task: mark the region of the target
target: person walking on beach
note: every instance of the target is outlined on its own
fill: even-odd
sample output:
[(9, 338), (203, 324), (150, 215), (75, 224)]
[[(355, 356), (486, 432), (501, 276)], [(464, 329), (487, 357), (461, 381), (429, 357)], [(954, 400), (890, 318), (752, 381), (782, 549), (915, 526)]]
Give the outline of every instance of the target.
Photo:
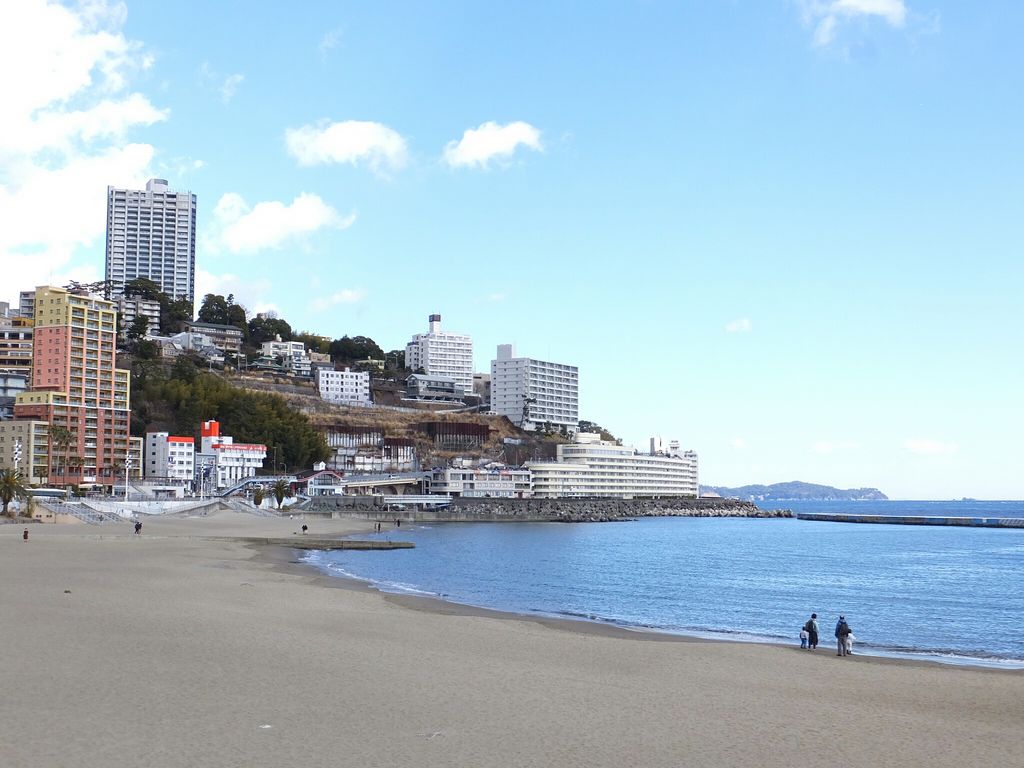
[(808, 633), (807, 646), (806, 646), (808, 650), (815, 650), (818, 644), (819, 632), (816, 613), (812, 613), (810, 619), (804, 624), (804, 630)]
[(134, 533), (137, 535), (141, 535), (142, 525), (141, 521), (136, 521), (134, 525)]
[(23, 532), (23, 541), (28, 541), (29, 537), (29, 532), (27, 528), (25, 528)]
[(835, 628), (835, 635), (837, 642), (837, 656), (844, 656), (849, 655), (847, 648), (847, 638), (851, 633), (850, 627), (846, 620), (844, 615), (840, 615)]

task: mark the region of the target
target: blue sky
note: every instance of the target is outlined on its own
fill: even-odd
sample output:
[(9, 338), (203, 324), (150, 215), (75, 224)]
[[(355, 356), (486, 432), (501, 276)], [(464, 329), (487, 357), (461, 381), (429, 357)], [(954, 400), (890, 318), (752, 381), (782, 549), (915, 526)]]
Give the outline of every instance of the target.
[(23, 75), (0, 84), (9, 117), (0, 140), (0, 258), (4, 263), (3, 300), (36, 283), (102, 276), (105, 188), (160, 176), (199, 198), (198, 291), (231, 292), (252, 311), (273, 309), (297, 328), (333, 335), (369, 334), (386, 349), (399, 348), (438, 311), (446, 328), (474, 336), (477, 369), (486, 371), (497, 343), (516, 342), (519, 353), (581, 367), (581, 414), (640, 446), (651, 433), (674, 437), (701, 454), (701, 482), (730, 485), (798, 479), (846, 487), (874, 485), (897, 498), (1024, 498), (1024, 393), (1022, 57), (1015, 33), (1024, 22), (1021, 4), (874, 0), (567, 3), (149, 3), (60, 5), (24, 0), (0, 8), (0, 66)]

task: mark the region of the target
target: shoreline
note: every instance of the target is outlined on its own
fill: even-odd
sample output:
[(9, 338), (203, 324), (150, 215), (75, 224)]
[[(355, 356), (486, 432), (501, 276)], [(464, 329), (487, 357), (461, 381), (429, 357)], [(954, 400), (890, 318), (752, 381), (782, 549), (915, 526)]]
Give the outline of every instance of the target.
[[(323, 580), (324, 586), (359, 590), (378, 594), (387, 602), (413, 610), (423, 611), (438, 615), (486, 617), (501, 620), (529, 621), (552, 629), (617, 638), (661, 642), (738, 644), (755, 647), (767, 647), (805, 652), (798, 645), (767, 637), (762, 640), (754, 633), (742, 633), (745, 637), (729, 638), (710, 629), (706, 635), (640, 626), (633, 627), (593, 618), (521, 612), (459, 602), (435, 595), (391, 592), (368, 580), (349, 575), (327, 573), (320, 567), (300, 558), (304, 552), (318, 550), (307, 548), (292, 548), (282, 544), (250, 542), (261, 556), (293, 573), (311, 574)], [(994, 659), (990, 661), (978, 657), (958, 656), (948, 659), (925, 653), (903, 652), (864, 652), (851, 653), (852, 658), (868, 663), (933, 666), (1024, 675), (1024, 661)], [(835, 644), (826, 642), (815, 655), (829, 656)], [(290, 553), (287, 557), (273, 553), (274, 548)]]
[[(178, 768), (183, 765), (265, 766), (416, 765), (424, 768), (546, 766), (677, 768), (686, 764), (787, 768), (828, 754), (854, 768), (925, 765), (935, 768), (1012, 764), (1024, 748), (1024, 676), (999, 670), (857, 656), (843, 663), (777, 646), (668, 636), (575, 620), (542, 618), (468, 608), (430, 598), (388, 595), (360, 582), (331, 576), (300, 560), (295, 548), (253, 543), (251, 539), (299, 539), (302, 521), (225, 512), (207, 516), (147, 520), (141, 537), (129, 525), (36, 527), (28, 543), (21, 540), (20, 527), (0, 526), (1, 642), (8, 651), (0, 709), (0, 763), (6, 768), (71, 765), (81, 768)], [(320, 538), (370, 531), (365, 523), (336, 521), (311, 526)]]

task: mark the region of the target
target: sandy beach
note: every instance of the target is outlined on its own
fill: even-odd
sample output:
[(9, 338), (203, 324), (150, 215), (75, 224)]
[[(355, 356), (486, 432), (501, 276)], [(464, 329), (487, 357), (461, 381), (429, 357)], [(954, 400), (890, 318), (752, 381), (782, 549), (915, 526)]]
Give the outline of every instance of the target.
[[(147, 519), (140, 537), (124, 526), (30, 526), (30, 541), (21, 541), (22, 526), (0, 525), (0, 640), (4, 651), (0, 727), (0, 766), (7, 768), (166, 766), (793, 766), (824, 762), (852, 766), (1013, 766), (1024, 761), (1024, 673), (860, 657), (839, 660), (827, 643), (812, 655), (795, 648), (650, 637), (577, 622), (538, 621), (381, 594), (317, 574), (293, 561), (292, 550), (243, 543), (239, 537), (297, 536), (301, 521), (221, 513), (210, 517)], [(370, 528), (369, 523), (317, 521), (311, 533), (322, 536)]]

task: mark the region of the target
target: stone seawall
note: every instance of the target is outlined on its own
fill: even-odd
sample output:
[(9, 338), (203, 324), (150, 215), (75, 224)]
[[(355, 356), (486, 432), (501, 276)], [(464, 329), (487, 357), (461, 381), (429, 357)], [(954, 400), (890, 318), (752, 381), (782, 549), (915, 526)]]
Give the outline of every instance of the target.
[(454, 498), (450, 506), (438, 510), (395, 509), (385, 505), (402, 498), (339, 496), (312, 499), (302, 507), (301, 512), (314, 515), (363, 517), (367, 519), (400, 519), (409, 521), (496, 522), (606, 522), (636, 519), (642, 517), (725, 517), (788, 518), (794, 516), (790, 510), (762, 510), (750, 502), (721, 499), (525, 499)]

